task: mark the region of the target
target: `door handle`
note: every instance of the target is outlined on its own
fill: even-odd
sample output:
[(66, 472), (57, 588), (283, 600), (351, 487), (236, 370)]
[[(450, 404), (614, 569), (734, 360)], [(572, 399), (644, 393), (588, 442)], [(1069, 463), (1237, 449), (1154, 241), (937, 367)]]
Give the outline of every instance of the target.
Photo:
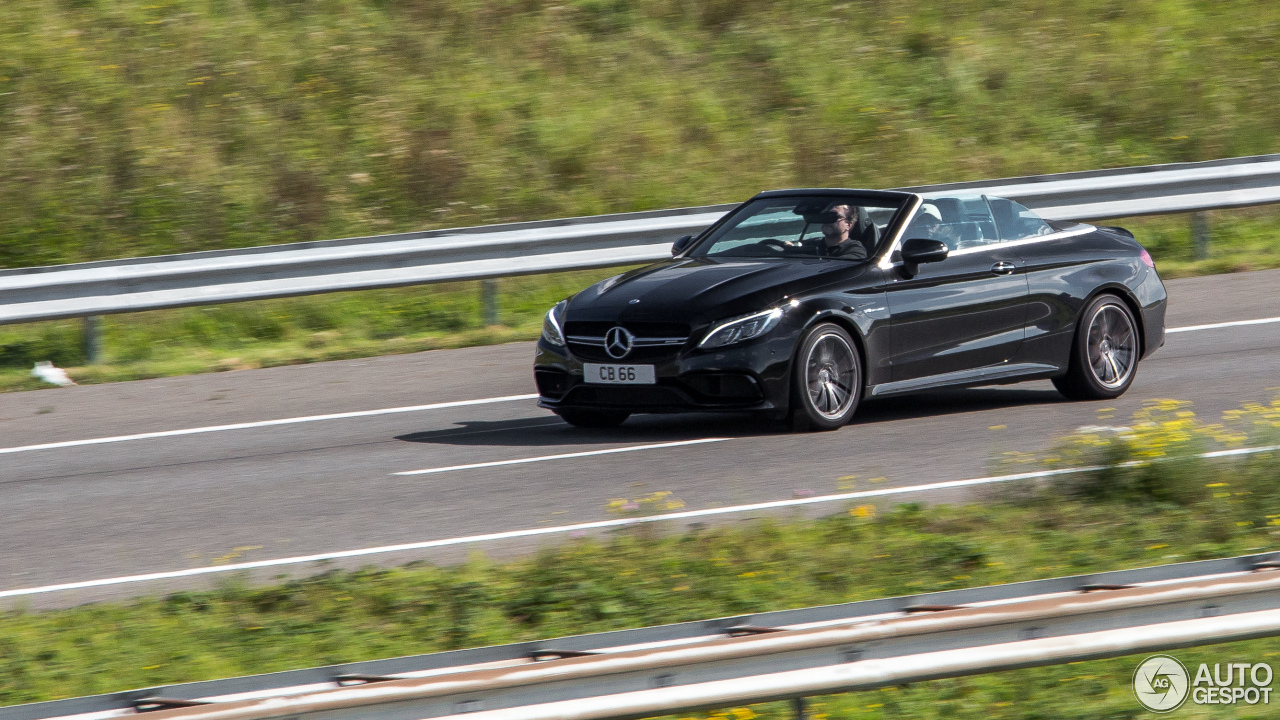
[(993, 273), (1004, 275), (1012, 274), (1017, 267), (1012, 263), (1002, 261), (993, 265), (991, 269)]

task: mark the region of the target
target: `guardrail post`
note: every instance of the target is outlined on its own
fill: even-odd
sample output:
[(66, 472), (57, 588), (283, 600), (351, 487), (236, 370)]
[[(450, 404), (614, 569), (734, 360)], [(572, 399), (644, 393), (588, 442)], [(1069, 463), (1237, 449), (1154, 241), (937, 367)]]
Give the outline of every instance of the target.
[(481, 290), (484, 318), (484, 322), (486, 326), (497, 325), (499, 320), (498, 294), (496, 280), (492, 279), (486, 279), (481, 281)]
[(798, 697), (793, 700), (793, 706), (796, 720), (809, 720), (809, 716), (807, 710), (807, 705), (805, 697)]
[(1192, 213), (1192, 232), (1194, 245), (1195, 259), (1202, 260), (1207, 258), (1209, 253), (1210, 235), (1210, 227), (1207, 213), (1203, 211)]
[(96, 364), (101, 361), (102, 349), (102, 336), (101, 317), (91, 315), (84, 318), (83, 330), (84, 336), (84, 351), (86, 364)]

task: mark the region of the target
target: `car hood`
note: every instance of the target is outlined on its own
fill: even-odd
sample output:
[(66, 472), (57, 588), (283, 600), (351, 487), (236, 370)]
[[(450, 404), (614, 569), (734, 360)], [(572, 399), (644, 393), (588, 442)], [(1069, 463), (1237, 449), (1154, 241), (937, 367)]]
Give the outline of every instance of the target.
[(731, 259), (690, 258), (670, 260), (615, 276), (588, 288), (571, 298), (565, 314), (566, 321), (654, 321), (687, 323), (693, 326), (760, 310), (805, 290), (860, 273), (866, 266), (836, 260), (816, 259)]

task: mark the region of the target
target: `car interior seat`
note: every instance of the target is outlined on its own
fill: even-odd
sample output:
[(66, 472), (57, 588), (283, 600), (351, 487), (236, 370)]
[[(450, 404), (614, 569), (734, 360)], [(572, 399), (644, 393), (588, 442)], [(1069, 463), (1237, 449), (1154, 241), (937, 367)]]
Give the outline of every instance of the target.
[(856, 208), (855, 225), (850, 234), (859, 241), (866, 249), (868, 259), (873, 255), (878, 247), (880, 239), (879, 230), (864, 208)]
[(1012, 202), (1003, 198), (988, 198), (988, 202), (995, 220), (1001, 239), (1006, 240), (1019, 239), (1022, 233), (1021, 219)]
[(955, 249), (961, 249), (976, 246), (982, 244), (983, 238), (982, 228), (978, 222), (966, 221), (954, 224), (958, 235)]

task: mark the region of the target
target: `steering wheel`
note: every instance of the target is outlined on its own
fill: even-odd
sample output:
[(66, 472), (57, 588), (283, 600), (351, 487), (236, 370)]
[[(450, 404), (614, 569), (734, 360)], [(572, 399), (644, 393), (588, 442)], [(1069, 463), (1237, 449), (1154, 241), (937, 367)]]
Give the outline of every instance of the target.
[(785, 252), (790, 248), (785, 242), (775, 238), (769, 238), (760, 241), (756, 244), (773, 249), (779, 252)]

